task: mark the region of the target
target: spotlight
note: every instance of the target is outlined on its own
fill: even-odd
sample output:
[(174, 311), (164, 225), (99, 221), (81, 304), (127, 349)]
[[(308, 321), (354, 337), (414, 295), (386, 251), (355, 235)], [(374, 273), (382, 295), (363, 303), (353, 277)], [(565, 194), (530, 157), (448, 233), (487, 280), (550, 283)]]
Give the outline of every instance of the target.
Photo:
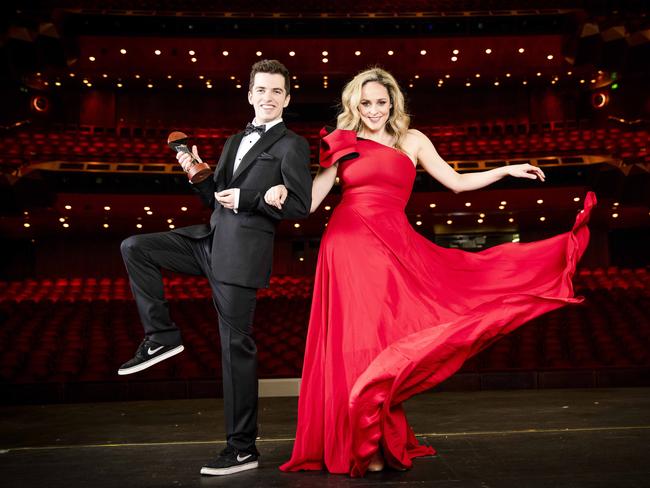
[(42, 95), (37, 95), (31, 98), (31, 105), (32, 109), (39, 113), (44, 113), (48, 111), (50, 106), (49, 99)]
[(591, 98), (591, 102), (593, 107), (597, 109), (601, 109), (608, 105), (609, 101), (609, 97), (607, 93), (603, 91), (598, 91), (593, 94)]

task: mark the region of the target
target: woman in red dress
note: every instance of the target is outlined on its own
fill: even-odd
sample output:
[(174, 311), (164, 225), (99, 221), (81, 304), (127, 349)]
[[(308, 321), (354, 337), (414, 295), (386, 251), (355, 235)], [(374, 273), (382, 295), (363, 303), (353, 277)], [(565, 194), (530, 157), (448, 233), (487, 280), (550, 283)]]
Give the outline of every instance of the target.
[[(318, 470), (361, 476), (368, 470), (379, 471), (385, 464), (398, 469), (410, 468), (414, 457), (435, 454), (432, 448), (419, 445), (401, 407), (404, 400), (443, 381), (459, 369), (467, 359), (532, 318), (582, 299), (574, 297), (571, 279), (589, 240), (586, 224), (596, 197), (589, 193), (571, 231), (548, 239), (529, 243), (506, 243), (475, 253), (439, 247), (413, 230), (404, 212), (414, 181), (417, 164), (454, 193), (482, 188), (507, 176), (544, 180), (543, 170), (528, 164), (506, 166), (482, 172), (459, 174), (439, 156), (430, 140), (418, 130), (410, 129), (402, 94), (394, 78), (384, 70), (374, 68), (360, 73), (345, 87), (336, 131), (322, 131), (320, 170), (313, 183), (311, 212), (319, 206), (339, 176), (343, 197), (331, 216), (320, 246), (301, 383), (296, 438), (291, 459), (280, 467), (283, 471)], [(266, 202), (281, 206), (284, 191), (282, 186), (268, 190)]]

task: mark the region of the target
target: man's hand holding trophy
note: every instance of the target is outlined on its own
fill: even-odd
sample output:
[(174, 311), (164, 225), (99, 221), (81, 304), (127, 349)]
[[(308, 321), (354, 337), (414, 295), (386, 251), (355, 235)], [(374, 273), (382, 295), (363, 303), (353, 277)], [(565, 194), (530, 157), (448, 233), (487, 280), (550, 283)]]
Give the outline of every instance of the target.
[(190, 152), (188, 145), (188, 137), (185, 133), (178, 131), (174, 131), (168, 135), (167, 144), (179, 154), (189, 155), (185, 157), (179, 156), (178, 158), (191, 183), (196, 184), (206, 179), (213, 174), (208, 164), (204, 163), (198, 155), (195, 145)]

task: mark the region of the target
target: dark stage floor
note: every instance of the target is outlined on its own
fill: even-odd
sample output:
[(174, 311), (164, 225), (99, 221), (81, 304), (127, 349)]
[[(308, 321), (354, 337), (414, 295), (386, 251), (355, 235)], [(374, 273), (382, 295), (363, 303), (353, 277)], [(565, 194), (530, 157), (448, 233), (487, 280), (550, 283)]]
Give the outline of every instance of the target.
[(197, 487), (218, 486), (241, 487), (308, 487), (371, 486), (511, 488), (556, 487), (650, 487), (650, 388), (618, 389), (532, 390), (429, 393), (410, 400), (405, 408), (420, 440), (437, 448), (438, 456), (419, 459), (409, 472), (384, 471), (358, 479), (322, 473), (284, 474), (277, 466), (289, 457), (295, 425), (296, 398), (261, 398), (259, 448), (262, 454), (260, 469), (221, 478), (200, 477), (199, 467), (224, 446), (220, 400), (196, 400), (0, 407), (0, 487), (66, 487)]

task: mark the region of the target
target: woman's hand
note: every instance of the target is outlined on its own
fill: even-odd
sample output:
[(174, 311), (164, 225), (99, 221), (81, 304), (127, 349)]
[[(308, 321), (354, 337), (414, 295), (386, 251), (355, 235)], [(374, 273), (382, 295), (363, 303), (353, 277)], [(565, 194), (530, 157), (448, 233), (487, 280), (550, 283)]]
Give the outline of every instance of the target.
[(282, 208), (282, 205), (285, 201), (288, 195), (288, 189), (283, 185), (282, 184), (269, 188), (265, 194), (264, 199), (266, 203), (280, 209)]
[(545, 181), (545, 175), (541, 169), (535, 166), (525, 163), (527, 164), (521, 164), (506, 166), (506, 170), (509, 175), (514, 177), (523, 178), (534, 179), (538, 179), (543, 182)]

